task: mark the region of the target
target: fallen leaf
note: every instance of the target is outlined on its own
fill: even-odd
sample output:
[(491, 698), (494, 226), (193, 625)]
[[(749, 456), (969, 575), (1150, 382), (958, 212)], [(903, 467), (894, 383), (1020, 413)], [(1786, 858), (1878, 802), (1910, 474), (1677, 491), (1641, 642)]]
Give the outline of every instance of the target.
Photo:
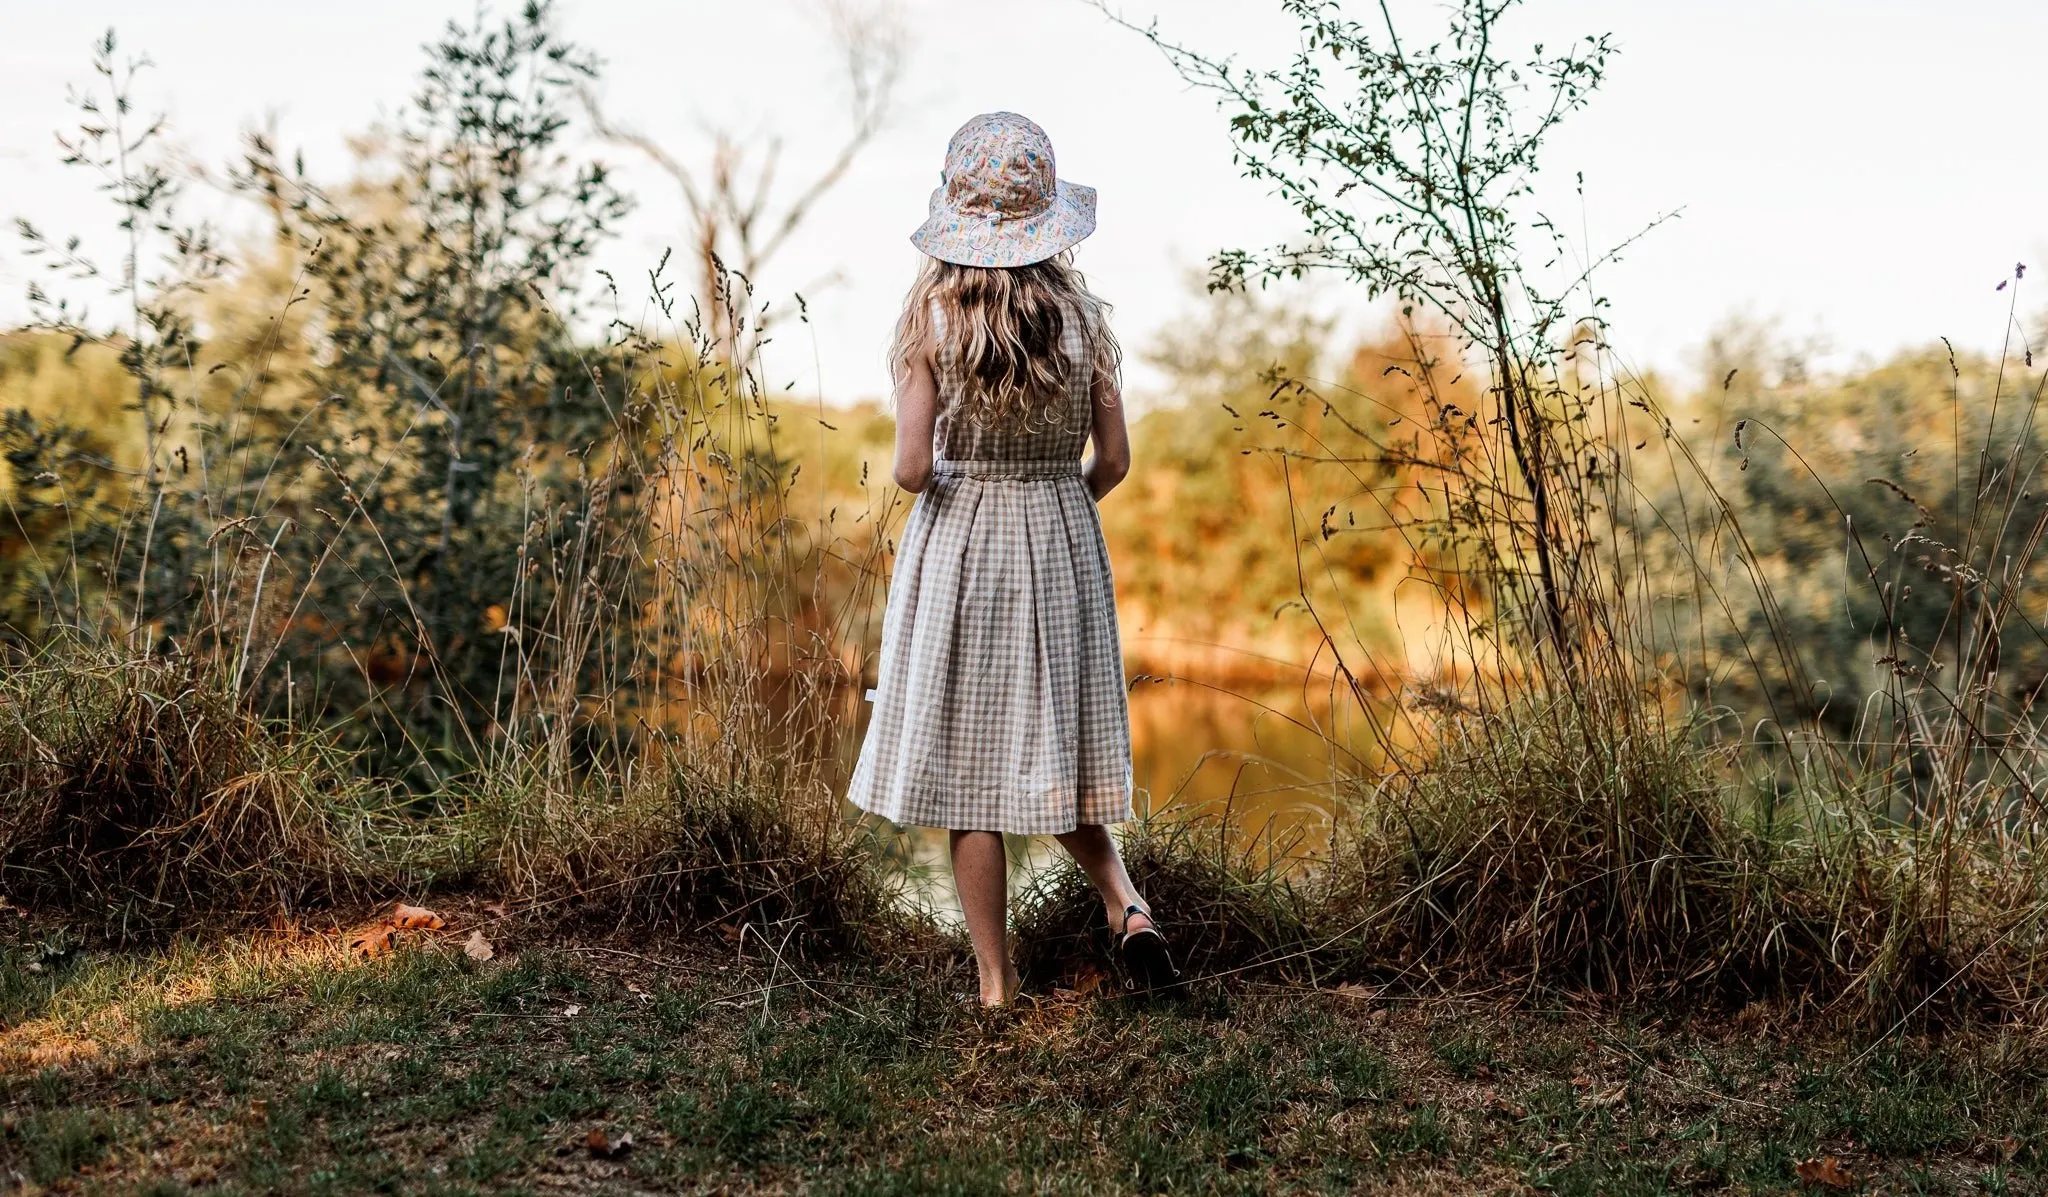
[(478, 930), (473, 930), (463, 946), (464, 955), (478, 962), (487, 962), (495, 957), (495, 948)]
[(623, 1133), (616, 1139), (611, 1139), (601, 1127), (590, 1130), (584, 1144), (590, 1154), (603, 1158), (616, 1158), (630, 1152), (634, 1143), (630, 1132)]
[(268, 1103), (266, 1099), (251, 1099), (248, 1108), (248, 1114), (251, 1120), (259, 1123), (267, 1121), (268, 1113)]
[(445, 926), (444, 920), (435, 912), (429, 909), (408, 905), (402, 902), (397, 904), (393, 912), (386, 920), (391, 927), (404, 930), (419, 929), (438, 930)]
[(1626, 1082), (1603, 1092), (1590, 1095), (1586, 1099), (1586, 1104), (1593, 1108), (1606, 1108), (1621, 1104), (1629, 1095), (1629, 1086)]
[(1377, 996), (1377, 990), (1357, 983), (1345, 983), (1334, 987), (1330, 992), (1344, 997), (1363, 1000), (1368, 1000)]
[(1526, 1107), (1503, 1099), (1493, 1089), (1488, 1089), (1484, 1096), (1484, 1107), (1517, 1120), (1527, 1117)]
[(564, 1008), (561, 1012), (562, 1017), (574, 1017), (578, 1015), (583, 1011), (581, 1005), (571, 1005)]
[(380, 924), (359, 932), (349, 941), (347, 950), (350, 956), (362, 960), (368, 960), (390, 952), (393, 942), (394, 929), (388, 925)]
[(1828, 1188), (1844, 1189), (1854, 1187), (1857, 1182), (1855, 1175), (1843, 1166), (1838, 1157), (1830, 1155), (1806, 1160), (1795, 1165), (1795, 1174), (1802, 1182), (1821, 1185)]
[(745, 924), (739, 923), (726, 922), (719, 925), (720, 932), (730, 941), (736, 944), (743, 942), (745, 934)]
[(492, 902), (484, 904), (483, 909), (489, 915), (501, 918), (507, 916), (507, 906), (501, 902)]

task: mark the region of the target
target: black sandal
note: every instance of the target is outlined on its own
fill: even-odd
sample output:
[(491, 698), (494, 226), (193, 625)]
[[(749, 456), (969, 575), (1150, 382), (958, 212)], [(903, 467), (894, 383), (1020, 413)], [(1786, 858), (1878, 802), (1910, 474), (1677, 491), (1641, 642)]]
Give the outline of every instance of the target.
[(1177, 988), (1182, 977), (1174, 965), (1167, 942), (1150, 912), (1137, 905), (1130, 905), (1124, 912), (1126, 929), (1132, 915), (1142, 915), (1148, 919), (1148, 926), (1134, 931), (1126, 930), (1117, 936), (1118, 955), (1124, 966), (1129, 987), (1141, 991), (1163, 991)]

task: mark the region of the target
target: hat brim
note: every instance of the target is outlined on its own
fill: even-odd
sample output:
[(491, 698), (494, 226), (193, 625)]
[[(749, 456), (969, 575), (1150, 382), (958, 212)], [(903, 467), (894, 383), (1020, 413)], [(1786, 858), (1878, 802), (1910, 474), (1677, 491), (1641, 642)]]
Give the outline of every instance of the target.
[(981, 267), (1020, 267), (1047, 260), (1079, 243), (1096, 230), (1096, 189), (1059, 179), (1054, 201), (1045, 211), (1030, 218), (1006, 218), (954, 212), (945, 206), (943, 186), (932, 194), (929, 217), (909, 239), (924, 254), (952, 264)]

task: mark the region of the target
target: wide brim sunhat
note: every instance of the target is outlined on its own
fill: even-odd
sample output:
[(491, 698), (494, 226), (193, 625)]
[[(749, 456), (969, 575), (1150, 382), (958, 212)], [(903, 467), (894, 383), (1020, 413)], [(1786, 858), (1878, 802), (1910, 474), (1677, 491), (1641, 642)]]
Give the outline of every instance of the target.
[(950, 140), (942, 184), (931, 196), (928, 218), (910, 238), (918, 250), (941, 261), (975, 267), (1020, 267), (1047, 260), (1073, 247), (1096, 229), (1096, 189), (1058, 178), (1050, 139), (1038, 125), (1013, 112), (981, 114), (966, 123)]

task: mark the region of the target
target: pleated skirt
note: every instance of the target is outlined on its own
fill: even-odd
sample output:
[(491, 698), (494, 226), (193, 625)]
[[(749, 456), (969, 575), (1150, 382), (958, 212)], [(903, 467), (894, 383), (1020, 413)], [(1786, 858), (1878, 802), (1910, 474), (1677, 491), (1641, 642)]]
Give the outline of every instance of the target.
[(897, 547), (870, 720), (848, 792), (855, 806), (899, 824), (1032, 835), (1064, 833), (1081, 824), (1109, 824), (1131, 819), (1132, 779), (1128, 713), (1109, 559), (1096, 508), (1075, 460), (1058, 461), (941, 461), (914, 506)]

